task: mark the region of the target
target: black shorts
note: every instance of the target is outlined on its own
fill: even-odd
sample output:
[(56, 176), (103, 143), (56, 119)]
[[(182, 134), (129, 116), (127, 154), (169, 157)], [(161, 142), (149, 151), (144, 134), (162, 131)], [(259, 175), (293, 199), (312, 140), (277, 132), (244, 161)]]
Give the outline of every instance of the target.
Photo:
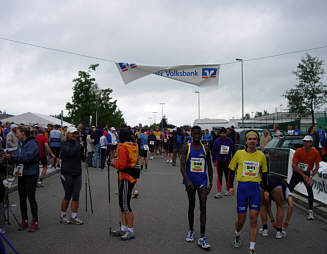
[(144, 158), (148, 157), (147, 156), (147, 150), (141, 150), (143, 149), (139, 150), (139, 155)]
[(173, 153), (173, 145), (168, 145), (168, 153)]
[(64, 191), (65, 193), (64, 200), (68, 201), (72, 200), (73, 201), (79, 201), (79, 199), (82, 183), (82, 178), (83, 177), (79, 176), (62, 175), (60, 176)]
[(163, 144), (163, 148), (166, 150), (168, 150), (168, 143), (166, 142), (167, 143), (164, 142)]
[(149, 150), (152, 154), (154, 152), (155, 148), (155, 146), (154, 145), (150, 145), (149, 148)]
[(47, 158), (46, 157), (42, 157), (41, 159), (40, 157), (40, 161), (43, 166), (46, 166), (47, 164)]
[(132, 210), (130, 204), (131, 199), (132, 191), (135, 185), (135, 181), (134, 183), (131, 183), (126, 180), (122, 180), (119, 187), (119, 205), (122, 213), (128, 213), (132, 212)]
[(114, 151), (117, 149), (117, 145), (111, 145), (111, 150)]
[(59, 158), (60, 156), (60, 147), (50, 147), (52, 151), (56, 158)]

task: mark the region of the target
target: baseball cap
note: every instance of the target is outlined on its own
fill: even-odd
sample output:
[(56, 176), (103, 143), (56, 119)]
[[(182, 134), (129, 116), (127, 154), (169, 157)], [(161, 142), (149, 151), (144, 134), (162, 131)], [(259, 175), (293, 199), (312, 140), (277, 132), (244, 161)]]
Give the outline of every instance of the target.
[(10, 127), (13, 128), (17, 128), (19, 126), (16, 124), (11, 124)]
[(74, 127), (69, 127), (67, 130), (68, 133), (74, 133), (79, 131)]
[(111, 127), (110, 130), (114, 131), (117, 130), (113, 127)]
[(306, 141), (311, 141), (312, 143), (313, 139), (310, 135), (307, 135), (301, 140)]

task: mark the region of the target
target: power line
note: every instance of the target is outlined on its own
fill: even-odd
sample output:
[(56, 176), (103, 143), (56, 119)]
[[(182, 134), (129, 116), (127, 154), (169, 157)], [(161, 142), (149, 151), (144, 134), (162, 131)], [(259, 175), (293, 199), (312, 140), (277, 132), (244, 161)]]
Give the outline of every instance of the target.
[[(293, 51), (289, 51), (277, 54), (264, 56), (252, 58), (247, 59), (243, 59), (243, 61), (254, 61), (266, 59), (270, 58), (279, 57), (281, 56), (294, 54), (301, 53), (309, 51), (316, 50), (320, 49), (327, 48), (327, 45), (322, 46), (318, 47), (303, 49)], [(233, 61), (233, 62), (222, 63), (221, 65), (227, 65), (231, 64), (238, 63), (237, 61)]]
[[(61, 53), (74, 55), (87, 58), (99, 60), (108, 62), (112, 62), (115, 63), (116, 61), (104, 58), (97, 57), (84, 54), (67, 50), (49, 47), (27, 42), (15, 40), (4, 37), (0, 37), (0, 40), (2, 40), (20, 44), (34, 47), (57, 52)], [(271, 55), (256, 57), (252, 58), (244, 59), (244, 61), (256, 61), (271, 58), (294, 54), (301, 53), (309, 51), (327, 48), (327, 44), (323, 46), (310, 48), (306, 49), (302, 49), (293, 51), (289, 51), (281, 53)], [(237, 61), (232, 61), (234, 62), (228, 62), (222, 63), (219, 65), (226, 65), (238, 63)]]
[(54, 48), (49, 47), (36, 44), (24, 42), (23, 41), (13, 40), (8, 38), (2, 37), (0, 37), (0, 40), (8, 41), (11, 42), (24, 45), (40, 48), (53, 51), (62, 53), (67, 54), (75, 55), (87, 58), (89, 58), (103, 61), (110, 62), (114, 62), (116, 61), (108, 59), (92, 56), (83, 54), (71, 51)]

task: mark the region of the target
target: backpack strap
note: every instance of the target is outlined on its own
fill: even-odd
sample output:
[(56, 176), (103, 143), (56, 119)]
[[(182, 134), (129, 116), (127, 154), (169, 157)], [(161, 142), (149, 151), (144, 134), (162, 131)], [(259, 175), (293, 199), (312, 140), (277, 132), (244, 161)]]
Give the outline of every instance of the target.
[(188, 145), (188, 149), (186, 159), (186, 164), (189, 158), (190, 152), (191, 143), (186, 144)]

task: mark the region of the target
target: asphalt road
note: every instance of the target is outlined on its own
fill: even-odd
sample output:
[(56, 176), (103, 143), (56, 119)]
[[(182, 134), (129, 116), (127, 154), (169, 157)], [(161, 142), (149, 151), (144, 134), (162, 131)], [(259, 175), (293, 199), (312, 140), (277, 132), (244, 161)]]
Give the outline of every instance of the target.
[[(132, 199), (132, 205), (135, 215), (135, 223), (136, 239), (124, 242), (117, 238), (110, 237), (108, 231), (110, 223), (113, 228), (117, 228), (119, 223), (117, 197), (114, 193), (117, 188), (117, 173), (112, 169), (110, 170), (111, 180), (111, 200), (110, 211), (108, 205), (107, 178), (107, 170), (89, 168), (93, 200), (94, 212), (92, 216), (89, 205), (87, 215), (85, 211), (85, 194), (84, 183), (81, 193), (79, 217), (86, 221), (83, 226), (59, 224), (60, 204), (63, 195), (63, 191), (58, 174), (46, 179), (46, 187), (37, 190), (37, 198), (39, 206), (39, 231), (33, 233), (17, 231), (17, 225), (11, 216), (12, 225), (8, 225), (6, 236), (20, 253), (27, 254), (38, 253), (52, 254), (67, 253), (71, 254), (98, 253), (165, 253), (198, 253), (204, 251), (193, 243), (185, 243), (185, 237), (188, 229), (187, 222), (187, 200), (179, 168), (166, 164), (164, 158), (158, 157), (154, 160), (149, 162), (149, 170), (143, 173), (137, 187), (140, 193), (139, 199)], [(327, 224), (319, 220), (307, 221), (303, 210), (295, 208), (286, 238), (278, 240), (274, 238), (275, 232), (271, 231), (269, 238), (257, 237), (256, 253), (316, 253), (327, 254)], [(218, 253), (247, 253), (249, 238), (249, 220), (241, 234), (242, 244), (240, 249), (233, 249), (232, 244), (234, 233), (234, 223), (236, 216), (236, 197), (227, 197), (217, 200), (213, 198), (216, 188), (215, 184), (208, 198), (207, 207), (207, 233), (208, 241), (212, 245), (211, 252)], [(199, 215), (197, 202), (195, 217), (195, 238), (199, 237)], [(10, 194), (10, 202), (18, 204), (18, 193), (14, 192)], [(18, 206), (12, 209), (20, 219)]]

